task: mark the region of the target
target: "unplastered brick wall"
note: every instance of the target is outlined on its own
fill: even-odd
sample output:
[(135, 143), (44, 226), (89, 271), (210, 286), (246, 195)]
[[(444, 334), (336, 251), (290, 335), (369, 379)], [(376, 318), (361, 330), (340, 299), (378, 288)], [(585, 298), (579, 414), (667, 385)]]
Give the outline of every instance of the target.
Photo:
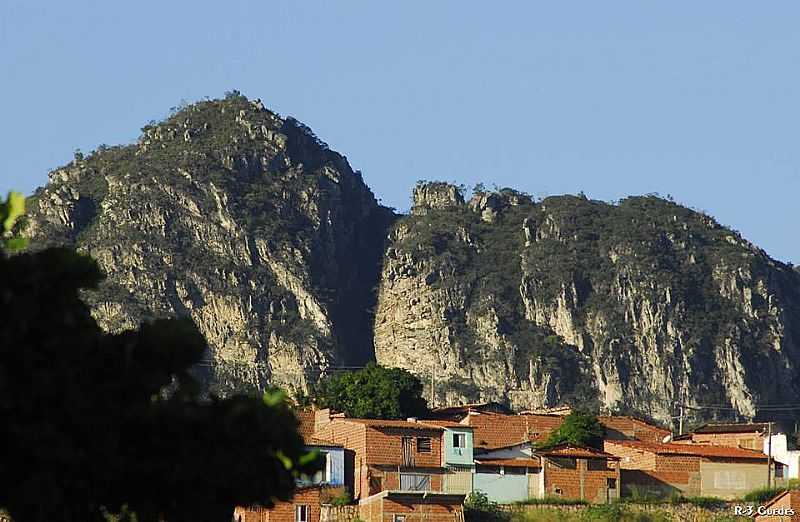
[[(380, 490), (386, 490), (395, 491), (400, 490), (400, 477), (401, 473), (408, 473), (428, 475), (431, 477), (431, 491), (442, 491), (443, 487), (443, 476), (444, 470), (433, 468), (405, 468), (402, 472), (396, 469), (388, 469), (376, 466), (369, 469), (373, 477), (381, 477), (382, 488)], [(373, 494), (379, 491), (372, 491)]]
[[(374, 465), (402, 465), (403, 437), (411, 438), (413, 458), (415, 467), (437, 467), (441, 465), (441, 447), (442, 431), (433, 429), (429, 430), (390, 428), (381, 428), (369, 427), (367, 433), (367, 445), (368, 451), (367, 464)], [(430, 451), (420, 453), (418, 445), (420, 438), (428, 439), (430, 443)]]
[(367, 439), (366, 435), (367, 429), (365, 425), (338, 419), (334, 419), (318, 431), (317, 436), (344, 446), (346, 450), (345, 461), (345, 483), (352, 489), (354, 498), (358, 499), (368, 495), (369, 487), (369, 479), (367, 471)]
[(720, 433), (716, 434), (702, 433), (696, 433), (692, 434), (692, 441), (695, 443), (703, 443), (723, 446), (738, 447), (760, 451), (762, 450), (764, 437), (756, 433)]
[(620, 465), (622, 469), (656, 470), (656, 458), (655, 453), (617, 443), (608, 440), (604, 442), (604, 451), (621, 458)]
[(545, 471), (545, 495), (555, 495), (570, 499), (582, 499), (592, 502), (603, 503), (615, 495), (608, 493), (608, 479), (615, 479), (617, 488), (620, 488), (620, 474), (614, 463), (611, 468), (601, 469), (589, 469), (586, 459), (574, 459), (575, 467), (566, 467), (560, 466), (546, 458)]
[(455, 522), (463, 520), (463, 509), (461, 505), (456, 503), (447, 503), (434, 500), (412, 499), (401, 499), (396, 501), (391, 499), (376, 498), (367, 500), (360, 505), (360, 517), (367, 522), (393, 522), (395, 514), (404, 515), (407, 522)]
[(273, 508), (255, 507), (236, 507), (234, 514), (234, 520), (237, 522), (292, 522), (296, 520), (295, 515), (296, 507), (302, 505), (307, 506), (309, 522), (320, 522), (320, 508), (321, 488), (316, 487), (303, 489), (296, 491), (292, 501), (288, 502), (278, 501)]

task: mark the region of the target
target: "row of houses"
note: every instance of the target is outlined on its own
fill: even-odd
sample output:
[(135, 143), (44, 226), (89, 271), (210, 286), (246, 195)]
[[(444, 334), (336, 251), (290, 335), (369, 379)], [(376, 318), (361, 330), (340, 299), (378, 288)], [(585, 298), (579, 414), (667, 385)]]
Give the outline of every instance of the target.
[(465, 496), (479, 491), (498, 504), (553, 497), (607, 503), (636, 491), (663, 496), (675, 495), (735, 498), (753, 489), (786, 480), (790, 466), (770, 459), (759, 447), (764, 436), (747, 433), (729, 437), (714, 433), (712, 426), (673, 441), (670, 431), (633, 417), (603, 416), (597, 418), (606, 430), (602, 448), (568, 445), (543, 447), (541, 443), (563, 422), (564, 412), (512, 414), (500, 405), (491, 403), (439, 409), (427, 419), (387, 420), (348, 418), (325, 409), (300, 412), (301, 432), (309, 448), (325, 455), (326, 469), (300, 481), (293, 502), (279, 503), (272, 509), (238, 508), (235, 516), (242, 522), (316, 522), (324, 518), (323, 505), (346, 493), (355, 502), (349, 511), (368, 522), (462, 521)]

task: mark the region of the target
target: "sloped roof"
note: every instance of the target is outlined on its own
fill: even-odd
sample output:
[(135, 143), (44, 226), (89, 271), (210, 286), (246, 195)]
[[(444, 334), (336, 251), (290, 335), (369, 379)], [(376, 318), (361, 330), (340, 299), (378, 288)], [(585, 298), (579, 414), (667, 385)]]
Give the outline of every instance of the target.
[(431, 416), (438, 418), (446, 418), (465, 415), (471, 411), (486, 412), (492, 412), (504, 414), (513, 414), (512, 410), (503, 404), (496, 402), (485, 402), (483, 403), (475, 403), (460, 405), (437, 408), (431, 411)]
[(670, 430), (655, 425), (631, 416), (597, 416), (598, 422), (605, 427), (607, 431), (615, 431), (625, 436), (632, 436), (640, 440), (645, 440), (655, 442), (660, 442), (665, 437), (671, 434)]
[(477, 464), (502, 466), (507, 467), (541, 467), (541, 461), (537, 458), (507, 458), (501, 459), (483, 458), (474, 459)]
[(563, 417), (558, 415), (507, 415), (491, 413), (470, 414), (462, 423), (474, 428), (474, 447), (481, 449), (493, 449), (510, 446), (529, 441), (542, 441), (548, 436), (550, 432), (561, 424)]
[(360, 424), (375, 428), (396, 428), (431, 431), (443, 431), (443, 428), (436, 426), (419, 422), (411, 422), (403, 420), (366, 419), (356, 418), (344, 418), (340, 419), (335, 419), (335, 422), (347, 422)]
[(563, 444), (547, 448), (538, 449), (534, 451), (535, 454), (550, 457), (590, 458), (600, 458), (618, 460), (619, 457), (594, 448), (583, 446), (577, 446), (569, 444)]
[(688, 455), (701, 457), (716, 458), (746, 459), (755, 460), (767, 460), (767, 455), (757, 451), (734, 447), (703, 444), (659, 444), (640, 441), (623, 440), (607, 441), (608, 444), (615, 444), (638, 449), (661, 455)]
[(464, 429), (473, 430), (474, 428), (470, 426), (457, 422), (453, 421), (441, 420), (437, 420), (421, 419), (417, 421), (419, 423), (442, 428), (449, 428)]
[(710, 424), (705, 424), (693, 430), (693, 433), (739, 433), (762, 432), (766, 432), (768, 429), (768, 423), (718, 423), (720, 424), (708, 423)]
[(326, 439), (314, 437), (304, 438), (305, 444), (311, 446), (336, 447), (343, 447), (343, 444), (336, 443)]

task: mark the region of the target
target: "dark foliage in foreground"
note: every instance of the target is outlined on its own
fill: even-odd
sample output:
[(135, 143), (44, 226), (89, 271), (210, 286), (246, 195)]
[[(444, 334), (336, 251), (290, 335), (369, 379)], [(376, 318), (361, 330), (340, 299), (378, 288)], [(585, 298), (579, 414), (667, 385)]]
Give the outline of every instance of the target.
[(16, 522), (63, 521), (85, 522), (105, 519), (103, 513), (120, 513), (125, 505), (141, 521), (230, 521), (234, 505), (257, 503), (269, 505), (271, 498), (287, 498), (293, 492), (295, 474), (315, 472), (318, 459), (305, 453), (294, 416), (278, 395), (201, 401), (189, 369), (208, 350), (205, 341), (189, 320), (162, 320), (141, 325), (140, 330), (113, 335), (102, 332), (79, 297), (79, 290), (94, 288), (103, 277), (94, 261), (67, 249), (52, 249), (8, 257), (0, 249), (0, 449), (0, 505), (6, 507)]

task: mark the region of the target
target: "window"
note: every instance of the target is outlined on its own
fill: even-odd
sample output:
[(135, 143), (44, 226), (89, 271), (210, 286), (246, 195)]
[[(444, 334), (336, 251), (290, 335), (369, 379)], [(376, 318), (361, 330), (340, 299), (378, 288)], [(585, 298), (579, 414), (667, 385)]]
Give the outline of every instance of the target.
[(513, 467), (505, 466), (504, 469), (504, 474), (507, 475), (525, 475), (526, 473), (526, 468), (524, 467)]
[(458, 449), (462, 449), (466, 447), (466, 435), (462, 433), (453, 433), (453, 447)]
[(393, 522), (406, 522), (406, 515), (402, 515), (397, 514), (393, 515)]
[(310, 506), (306, 505), (297, 505), (295, 512), (295, 522), (309, 522), (310, 517), (309, 516)]
[(617, 487), (617, 482), (616, 478), (608, 478), (607, 481), (607, 486), (608, 490), (615, 490)]
[(560, 496), (563, 494), (563, 490), (562, 489), (558, 487), (554, 487), (553, 489), (554, 495), (559, 496)]
[(311, 481), (315, 484), (326, 483), (330, 481), (330, 474), (331, 461), (329, 453), (322, 451), (320, 453), (325, 461), (325, 465), (324, 469), (315, 473)]
[(784, 478), (784, 465), (780, 463), (775, 463), (775, 477), (776, 479), (780, 479)]
[(400, 491), (431, 491), (431, 475), (414, 474), (400, 473)]
[(432, 446), (431, 439), (427, 437), (419, 437), (416, 439), (417, 443), (417, 453), (430, 453), (432, 450)]

